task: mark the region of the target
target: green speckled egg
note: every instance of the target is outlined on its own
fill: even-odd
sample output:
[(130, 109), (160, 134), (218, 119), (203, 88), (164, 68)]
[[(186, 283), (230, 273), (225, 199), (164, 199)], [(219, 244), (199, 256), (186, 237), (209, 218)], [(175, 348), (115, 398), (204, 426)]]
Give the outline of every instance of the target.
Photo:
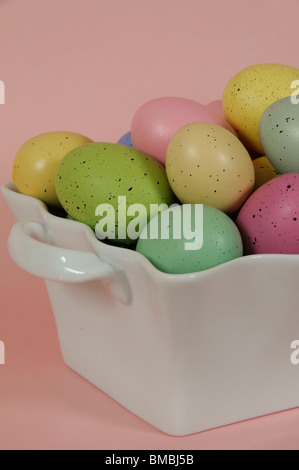
[[(164, 167), (154, 159), (140, 151), (120, 144), (98, 142), (81, 146), (68, 153), (58, 167), (55, 184), (58, 197), (61, 204), (67, 213), (75, 220), (89, 225), (97, 234), (102, 239), (106, 238), (118, 244), (123, 243), (129, 244), (135, 242), (128, 234), (126, 229), (131, 221), (139, 221), (140, 225), (136, 224), (136, 233), (150, 220), (150, 204), (165, 204), (170, 205), (175, 202), (175, 197), (169, 185)], [(145, 218), (143, 213), (134, 212), (133, 204), (141, 204), (145, 209)], [(103, 219), (108, 223), (103, 225), (101, 233), (96, 228)], [(104, 204), (109, 205), (106, 211), (98, 212), (98, 207), (105, 209)], [(126, 214), (130, 206), (133, 212)]]
[[(147, 258), (160, 271), (171, 274), (178, 274), (198, 272), (217, 266), (243, 255), (243, 246), (241, 236), (237, 227), (230, 217), (218, 209), (208, 206), (188, 204), (166, 210), (151, 220), (141, 234), (137, 244), (136, 250)], [(169, 215), (169, 223), (167, 218)]]
[(265, 154), (262, 147), (259, 136), (259, 123), (263, 113), (270, 105), (279, 99), (290, 96), (296, 92), (292, 86), (296, 80), (299, 80), (299, 69), (287, 65), (266, 63), (254, 65), (248, 67), (235, 74), (226, 85), (223, 95), (223, 111), (226, 119), (229, 123), (236, 131), (241, 141), (248, 147), (261, 155)]

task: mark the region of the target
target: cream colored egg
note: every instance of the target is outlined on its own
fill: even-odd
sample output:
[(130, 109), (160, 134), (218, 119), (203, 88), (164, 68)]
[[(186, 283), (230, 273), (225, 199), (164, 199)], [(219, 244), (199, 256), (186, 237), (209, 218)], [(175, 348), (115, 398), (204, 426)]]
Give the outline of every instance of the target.
[(166, 160), (166, 171), (169, 183), (178, 199), (183, 203), (190, 204), (203, 204), (214, 207), (226, 213), (233, 213), (238, 210), (252, 192), (255, 179), (255, 174), (252, 159), (243, 144), (229, 131), (219, 126), (208, 123), (192, 123), (180, 129), (172, 138), (167, 149)]
[(259, 136), (259, 123), (263, 113), (272, 103), (282, 98), (297, 94), (299, 94), (299, 86), (296, 87), (296, 81), (299, 80), (299, 69), (286, 65), (270, 64), (259, 64), (247, 67), (234, 75), (226, 85), (223, 95), (223, 109), (225, 117), (231, 126), (235, 129), (240, 140), (249, 148), (262, 155), (264, 154)]

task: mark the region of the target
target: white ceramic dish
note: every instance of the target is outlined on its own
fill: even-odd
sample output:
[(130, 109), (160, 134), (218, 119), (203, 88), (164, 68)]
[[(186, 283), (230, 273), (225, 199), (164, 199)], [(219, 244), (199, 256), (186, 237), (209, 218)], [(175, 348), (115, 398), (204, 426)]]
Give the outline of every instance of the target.
[(12, 229), (9, 239), (9, 251), (15, 262), (28, 272), (45, 279), (56, 322), (62, 353), (66, 364), (142, 419), (168, 434), (180, 436), (299, 406), (299, 366), (292, 365), (290, 344), (299, 336), (299, 255), (270, 255), (243, 257), (200, 273), (181, 275), (169, 275), (158, 271), (141, 255), (133, 251), (107, 245), (97, 240), (90, 228), (80, 223), (52, 215), (40, 200), (18, 194), (12, 182), (2, 186), (3, 195), (18, 222)]

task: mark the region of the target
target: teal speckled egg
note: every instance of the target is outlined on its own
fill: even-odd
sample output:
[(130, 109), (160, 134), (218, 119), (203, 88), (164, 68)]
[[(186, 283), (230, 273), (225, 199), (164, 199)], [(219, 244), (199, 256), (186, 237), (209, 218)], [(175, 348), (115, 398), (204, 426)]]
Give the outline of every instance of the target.
[[(135, 149), (119, 144), (98, 142), (81, 146), (68, 153), (61, 162), (56, 173), (55, 186), (60, 203), (72, 219), (86, 224), (96, 231), (98, 238), (102, 239), (106, 238), (119, 244), (125, 243), (129, 244), (135, 242), (127, 233), (126, 228), (130, 222), (138, 219), (140, 226), (136, 225), (141, 230), (150, 219), (150, 204), (165, 204), (170, 205), (175, 202), (175, 197), (169, 185), (164, 167), (153, 158)], [(135, 212), (131, 204), (140, 204), (145, 208), (141, 215)], [(101, 229), (95, 230), (104, 218), (106, 222), (101, 224)], [(101, 206), (101, 211), (97, 208)]]
[(295, 173), (299, 173), (299, 105), (297, 101), (293, 102), (290, 97), (286, 97), (274, 102), (263, 114), (259, 126), (260, 139), (266, 155), (273, 166), (280, 174)]
[(151, 220), (141, 234), (137, 244), (136, 250), (147, 258), (156, 268), (165, 273), (174, 274), (192, 273), (208, 269), (242, 256), (243, 252), (243, 245), (240, 233), (237, 227), (230, 217), (218, 209), (208, 206), (196, 204), (185, 204), (169, 209), (161, 213)]

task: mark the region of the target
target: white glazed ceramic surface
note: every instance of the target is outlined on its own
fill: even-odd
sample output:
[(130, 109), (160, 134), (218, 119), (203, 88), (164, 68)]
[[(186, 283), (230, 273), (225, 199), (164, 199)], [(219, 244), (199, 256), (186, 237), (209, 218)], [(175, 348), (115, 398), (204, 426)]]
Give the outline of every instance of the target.
[(131, 250), (114, 247), (98, 241), (90, 228), (80, 223), (52, 215), (41, 201), (18, 193), (11, 182), (2, 186), (3, 195), (18, 222), (12, 229), (9, 239), (9, 251), (15, 262), (27, 271), (45, 279), (56, 322), (63, 358), (69, 366), (132, 412), (157, 428), (169, 434), (180, 436), (299, 406), (299, 371), (291, 362), (291, 344), (299, 335), (299, 255), (258, 255), (240, 258), (200, 273), (179, 275), (170, 275), (160, 272), (140, 254)]

